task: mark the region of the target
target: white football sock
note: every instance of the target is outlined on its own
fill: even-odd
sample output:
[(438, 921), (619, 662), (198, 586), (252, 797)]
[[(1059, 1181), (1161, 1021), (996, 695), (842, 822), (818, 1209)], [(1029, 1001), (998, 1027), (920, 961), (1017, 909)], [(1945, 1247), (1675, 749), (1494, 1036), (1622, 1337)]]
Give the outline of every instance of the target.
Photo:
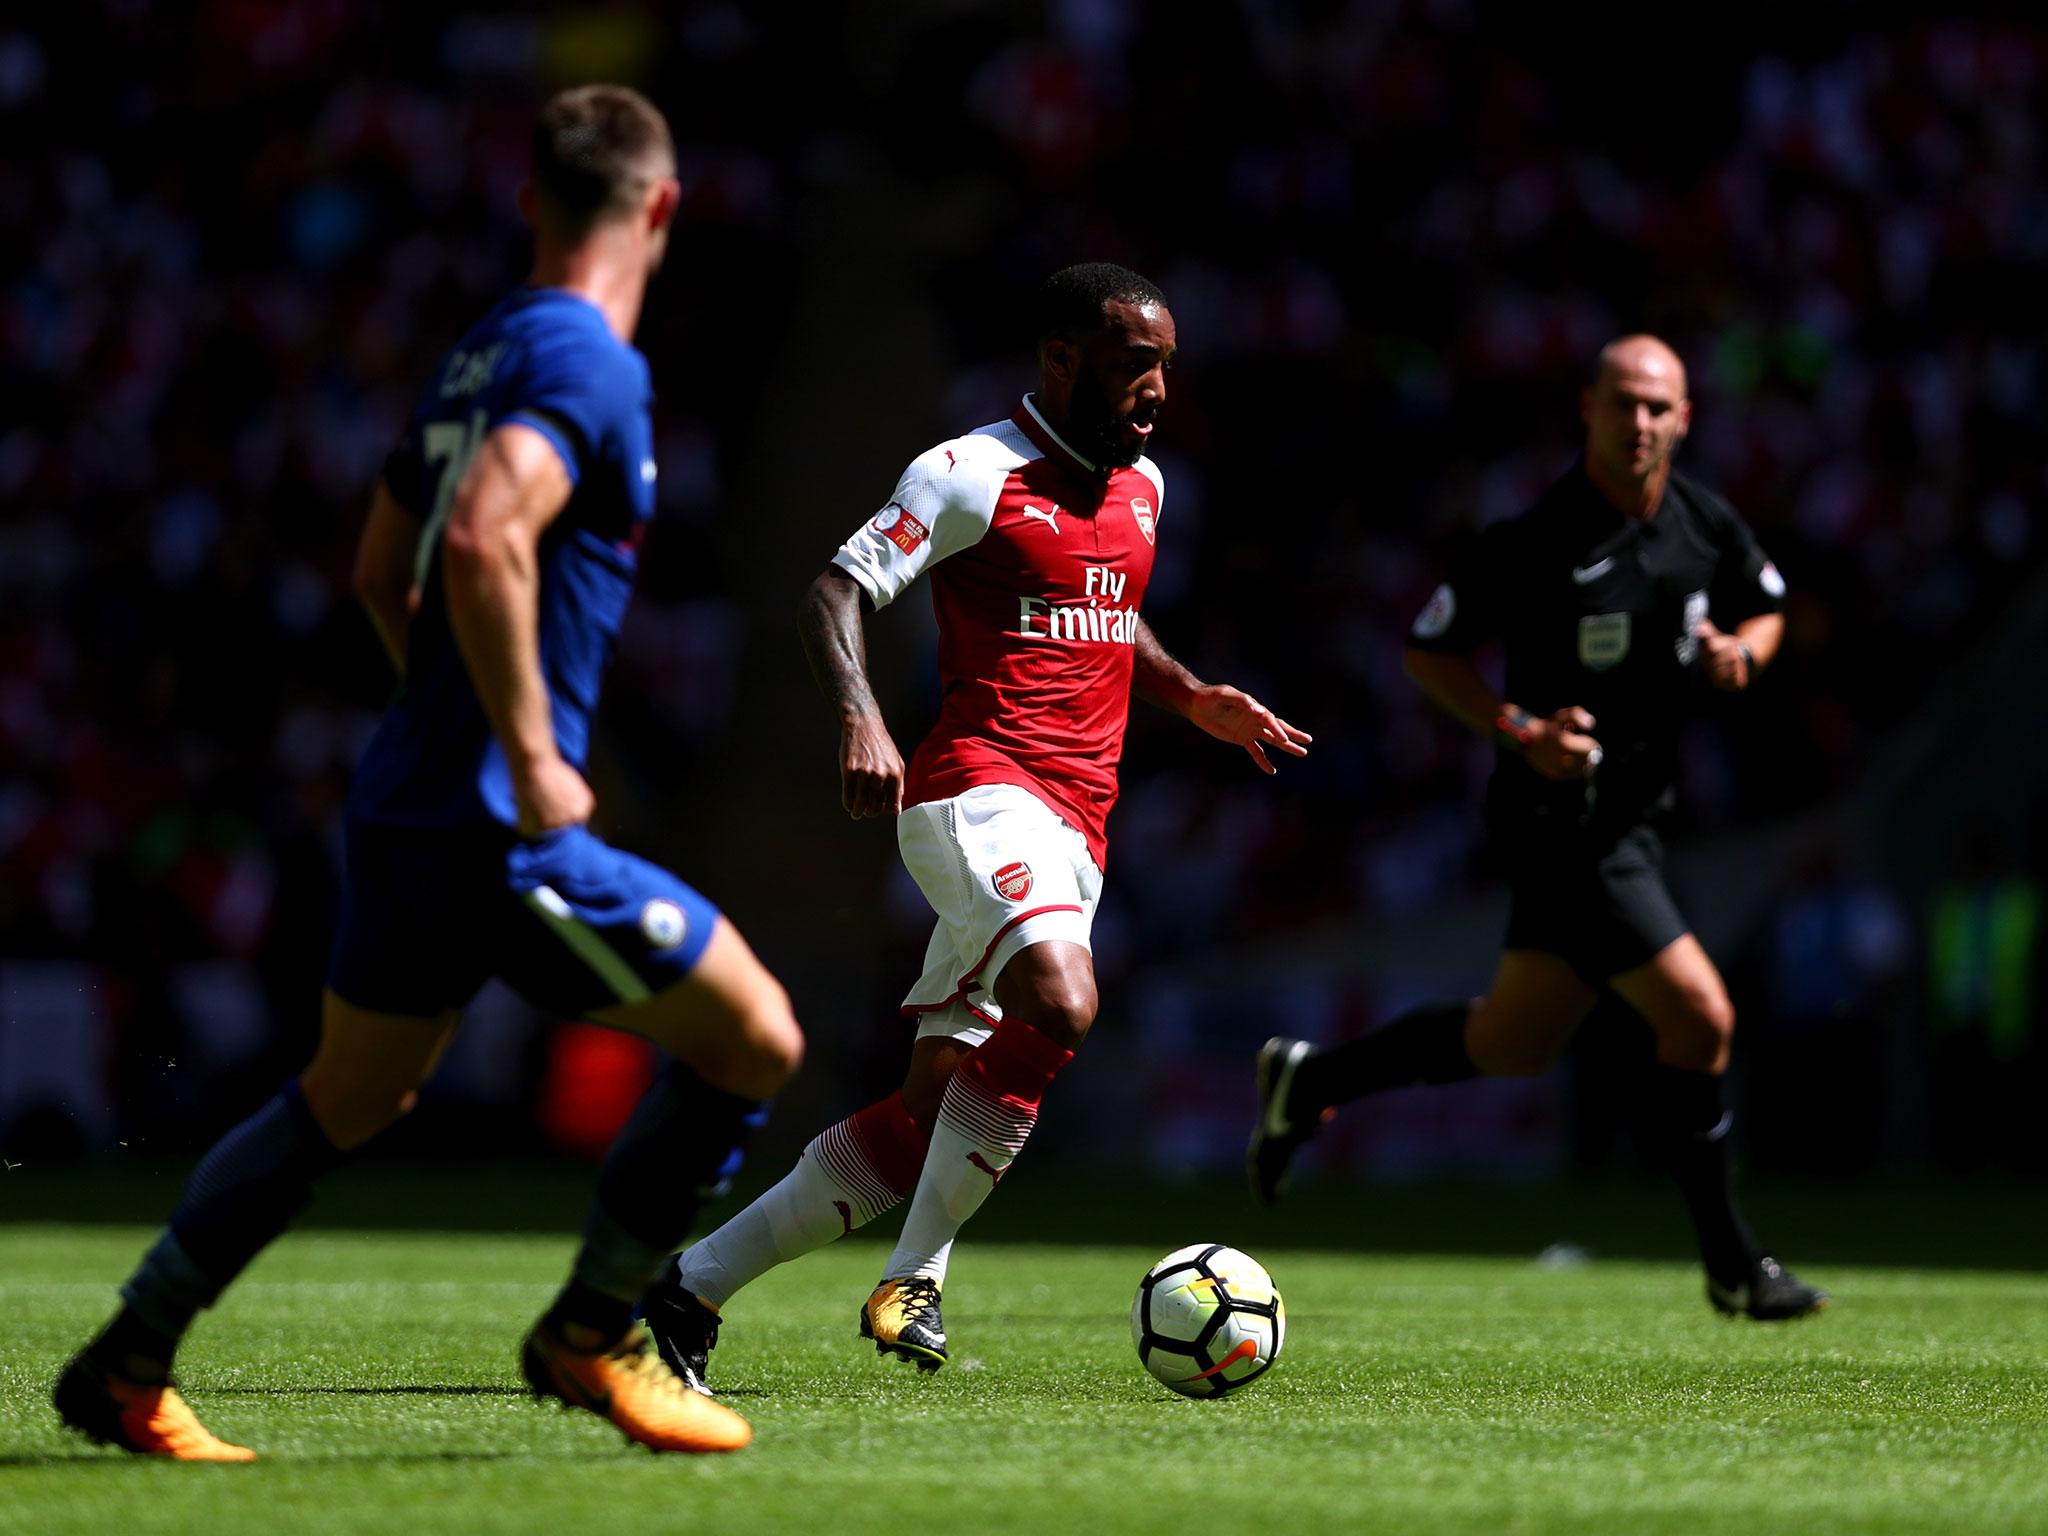
[(791, 1171), (779, 1182), (714, 1231), (685, 1250), (676, 1261), (680, 1283), (713, 1307), (722, 1307), (730, 1296), (775, 1266), (826, 1245), (896, 1205), (903, 1195), (891, 1190), (863, 1152), (848, 1119), (831, 1126), (808, 1145)]
[(987, 1198), (1024, 1144), (1036, 1119), (1036, 1104), (1026, 1108), (979, 1093), (966, 1073), (955, 1072), (944, 1096), (922, 1171), (898, 1243), (884, 1271), (884, 1280), (922, 1276), (943, 1283), (953, 1241), (959, 1230)]

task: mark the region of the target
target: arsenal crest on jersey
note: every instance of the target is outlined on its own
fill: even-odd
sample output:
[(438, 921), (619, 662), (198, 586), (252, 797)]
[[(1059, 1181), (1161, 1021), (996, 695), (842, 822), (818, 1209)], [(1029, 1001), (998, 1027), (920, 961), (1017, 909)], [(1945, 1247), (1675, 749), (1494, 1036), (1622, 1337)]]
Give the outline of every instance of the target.
[(1133, 496), (1130, 504), (1137, 526), (1149, 546), (1155, 544), (1155, 513), (1152, 505), (1148, 499)]
[(1022, 901), (1030, 892), (1034, 880), (1028, 864), (1017, 860), (995, 871), (991, 878), (994, 889), (1003, 899), (1014, 902)]

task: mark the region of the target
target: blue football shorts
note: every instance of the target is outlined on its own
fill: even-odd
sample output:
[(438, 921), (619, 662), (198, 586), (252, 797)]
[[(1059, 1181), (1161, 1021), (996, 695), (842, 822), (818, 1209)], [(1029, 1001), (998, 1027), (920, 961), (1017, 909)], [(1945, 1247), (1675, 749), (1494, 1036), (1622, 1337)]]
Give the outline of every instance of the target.
[(487, 979), (499, 978), (540, 1008), (571, 1018), (646, 998), (688, 975), (704, 952), (719, 914), (710, 902), (670, 871), (609, 845), (581, 825), (526, 841), (500, 828), (441, 831), (372, 825), (347, 819), (346, 868), (337, 936), (330, 959), (328, 986), (345, 1001), (371, 1011), (427, 1018), (466, 1005)]

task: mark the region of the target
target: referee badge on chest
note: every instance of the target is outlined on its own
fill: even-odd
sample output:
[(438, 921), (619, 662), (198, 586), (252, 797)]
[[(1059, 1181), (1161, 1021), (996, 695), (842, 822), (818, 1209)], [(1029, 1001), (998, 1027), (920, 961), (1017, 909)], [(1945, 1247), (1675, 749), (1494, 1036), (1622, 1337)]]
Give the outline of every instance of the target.
[(1631, 634), (1631, 615), (1627, 612), (1584, 615), (1580, 618), (1578, 633), (1578, 655), (1581, 662), (1588, 670), (1597, 672), (1611, 669), (1625, 658), (1629, 651)]

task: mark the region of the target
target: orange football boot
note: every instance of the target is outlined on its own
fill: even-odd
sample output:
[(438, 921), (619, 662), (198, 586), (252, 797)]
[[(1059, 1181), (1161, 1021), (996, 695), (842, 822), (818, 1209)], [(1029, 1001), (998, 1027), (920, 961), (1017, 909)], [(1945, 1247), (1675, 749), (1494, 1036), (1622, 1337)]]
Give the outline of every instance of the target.
[(208, 1430), (171, 1383), (142, 1384), (114, 1375), (84, 1353), (71, 1360), (55, 1386), (52, 1399), (65, 1424), (92, 1440), (140, 1454), (194, 1462), (248, 1462), (257, 1458), (253, 1450), (221, 1440)]
[(610, 1421), (630, 1439), (657, 1451), (703, 1453), (736, 1451), (751, 1442), (752, 1429), (748, 1421), (732, 1410), (692, 1390), (659, 1357), (645, 1328), (636, 1324), (624, 1339), (607, 1351), (587, 1352), (573, 1349), (539, 1323), (527, 1336), (522, 1349), (522, 1370), (536, 1397), (552, 1397), (567, 1407), (584, 1409)]

